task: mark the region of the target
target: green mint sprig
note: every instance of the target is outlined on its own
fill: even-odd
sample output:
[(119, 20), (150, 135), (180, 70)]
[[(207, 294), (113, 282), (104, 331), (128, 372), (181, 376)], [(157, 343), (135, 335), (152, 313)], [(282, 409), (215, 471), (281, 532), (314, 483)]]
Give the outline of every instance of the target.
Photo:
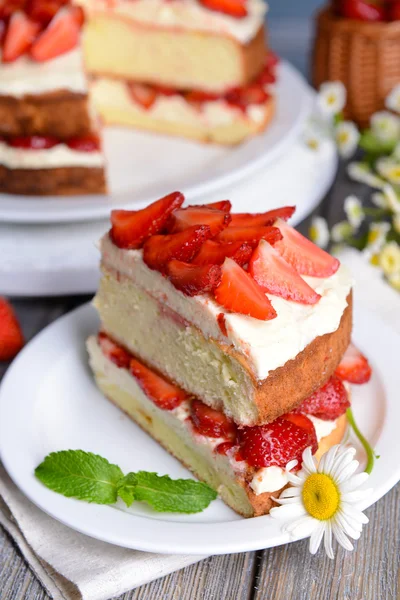
[(142, 501), (148, 503), (155, 511), (162, 512), (195, 513), (204, 510), (217, 497), (217, 493), (207, 484), (190, 479), (183, 479), (173, 480), (168, 475), (160, 476), (156, 473), (143, 471), (124, 475), (120, 468), (99, 455), (81, 450), (68, 450), (50, 453), (35, 470), (36, 477), (48, 488), (67, 497), (72, 497), (88, 502), (100, 504), (114, 504), (119, 496), (129, 508), (134, 501)]

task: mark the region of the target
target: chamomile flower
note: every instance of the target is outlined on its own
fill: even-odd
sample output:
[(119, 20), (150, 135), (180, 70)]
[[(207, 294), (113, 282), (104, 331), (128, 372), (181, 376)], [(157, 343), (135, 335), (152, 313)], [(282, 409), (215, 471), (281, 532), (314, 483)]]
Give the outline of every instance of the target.
[(318, 465), (312, 455), (310, 446), (305, 449), (302, 456), (302, 469), (296, 473), (291, 472), (298, 461), (291, 461), (285, 468), (291, 487), (286, 488), (276, 501), (280, 506), (271, 509), (270, 513), (273, 518), (286, 520), (283, 529), (293, 537), (310, 537), (309, 549), (312, 554), (316, 553), (323, 539), (325, 550), (329, 558), (333, 559), (332, 536), (345, 550), (354, 550), (349, 538), (359, 539), (362, 529), (362, 525), (368, 523), (368, 519), (357, 506), (371, 491), (358, 489), (370, 476), (366, 473), (355, 474), (360, 462), (353, 459), (357, 451), (353, 448), (346, 448), (340, 444), (329, 449), (322, 457)]
[(310, 128), (311, 129), (308, 129), (304, 132), (303, 137), (305, 143), (309, 149), (313, 151), (317, 151), (320, 149), (322, 141), (321, 136), (314, 130)]
[(391, 227), (389, 223), (385, 222), (373, 222), (369, 228), (365, 250), (366, 250), (369, 256), (371, 256), (379, 253), (386, 241), (386, 237)]
[(371, 129), (373, 134), (382, 142), (395, 141), (400, 138), (400, 118), (397, 116), (387, 111), (380, 111), (373, 114), (371, 118)]
[(365, 218), (365, 213), (364, 213), (361, 201), (354, 195), (350, 195), (345, 199), (344, 204), (344, 210), (346, 214), (348, 220), (353, 229), (356, 230), (359, 228), (362, 222)]
[(378, 207), (383, 209), (387, 208), (387, 201), (384, 193), (382, 192), (375, 192), (371, 195), (371, 199), (374, 204)]
[(400, 198), (398, 194), (392, 186), (388, 184), (384, 188), (383, 192), (386, 202), (386, 207), (390, 210), (396, 214), (400, 214)]
[(394, 185), (400, 185), (400, 161), (395, 160), (389, 157), (384, 157), (377, 160), (376, 164), (376, 168), (379, 174), (385, 179)]
[(348, 164), (347, 170), (348, 174), (351, 179), (358, 182), (367, 184), (371, 187), (378, 189), (383, 189), (385, 182), (383, 179), (374, 174), (370, 167), (364, 163), (360, 162), (352, 162)]
[(353, 234), (353, 229), (351, 225), (348, 221), (340, 221), (333, 226), (331, 230), (331, 238), (333, 242), (338, 243), (345, 241)]
[(320, 111), (323, 116), (332, 118), (336, 114), (340, 113), (344, 108), (346, 101), (346, 88), (341, 82), (337, 81), (333, 82), (326, 82), (321, 85), (317, 98), (317, 105)]
[(392, 276), (396, 274), (400, 273), (400, 246), (394, 241), (390, 241), (384, 245), (379, 255), (379, 264), (386, 276)]
[(357, 148), (358, 142), (360, 138), (360, 134), (356, 126), (353, 122), (349, 121), (342, 121), (336, 126), (335, 131), (335, 136), (336, 142), (340, 156), (344, 158), (350, 158), (355, 152)]
[(327, 222), (324, 218), (318, 216), (314, 216), (312, 220), (311, 225), (309, 229), (309, 236), (312, 241), (321, 248), (325, 248), (329, 242), (329, 231), (328, 227)]
[(400, 113), (400, 84), (399, 84), (394, 87), (386, 98), (385, 101), (385, 106), (390, 110), (392, 110), (398, 113)]
[(388, 279), (389, 284), (395, 289), (395, 290), (400, 291), (400, 273), (396, 273), (394, 274), (389, 276)]

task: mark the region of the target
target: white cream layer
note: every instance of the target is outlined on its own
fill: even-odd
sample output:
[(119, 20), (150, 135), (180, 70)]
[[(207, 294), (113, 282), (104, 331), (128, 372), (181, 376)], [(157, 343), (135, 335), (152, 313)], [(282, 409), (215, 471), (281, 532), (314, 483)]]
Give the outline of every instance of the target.
[(26, 95), (36, 95), (53, 92), (59, 90), (64, 90), (75, 93), (85, 94), (87, 90), (86, 78), (82, 64), (82, 56), (80, 48), (75, 49), (52, 60), (40, 63), (32, 60), (28, 56), (24, 56), (11, 63), (2, 63), (0, 50), (0, 95), (19, 97)]
[(262, 105), (249, 105), (245, 112), (222, 99), (203, 103), (198, 107), (188, 102), (179, 94), (171, 96), (159, 95), (151, 107), (145, 108), (132, 97), (126, 83), (106, 78), (97, 78), (91, 86), (92, 99), (97, 107), (108, 107), (128, 113), (135, 113), (158, 120), (198, 127), (215, 127), (223, 125), (228, 125), (244, 118), (257, 124), (261, 123), (265, 120), (267, 103)]
[[(262, 468), (256, 472), (252, 480), (250, 486), (256, 495), (266, 492), (273, 492), (279, 490), (288, 483), (288, 477), (286, 471), (280, 467), (274, 466)], [(311, 415), (306, 415), (313, 423), (314, 425), (318, 442), (323, 438), (329, 435), (337, 426), (337, 420), (330, 421), (326, 421), (317, 418)]]
[(105, 161), (102, 153), (97, 151), (91, 152), (82, 152), (74, 150), (63, 144), (58, 144), (50, 149), (36, 150), (16, 148), (10, 146), (0, 141), (0, 164), (10, 169), (41, 169), (63, 167), (102, 167)]
[[(268, 295), (278, 315), (274, 320), (263, 321), (237, 314), (229, 313), (209, 296), (202, 295), (191, 297), (186, 296), (178, 290), (164, 277), (158, 272), (148, 268), (142, 260), (142, 252), (138, 250), (124, 250), (117, 248), (106, 234), (100, 242), (103, 263), (125, 275), (161, 303), (166, 305), (187, 321), (198, 327), (206, 338), (211, 337), (224, 343), (229, 343), (246, 356), (256, 378), (260, 380), (265, 379), (269, 373), (292, 359), (317, 337), (335, 331), (338, 327), (343, 313), (347, 305), (347, 298), (352, 286), (352, 279), (348, 270), (342, 265), (334, 276), (323, 279), (307, 277), (303, 278), (322, 296), (319, 302), (312, 306), (291, 302), (275, 296)], [(224, 313), (227, 332), (227, 338), (223, 335), (218, 325), (217, 319), (218, 313)]]
[(242, 18), (235, 18), (220, 12), (209, 10), (195, 0), (77, 0), (88, 12), (100, 12), (109, 11), (114, 15), (130, 19), (144, 25), (166, 28), (173, 28), (207, 32), (222, 35), (227, 35), (236, 39), (241, 43), (246, 43), (253, 39), (263, 23), (268, 7), (264, 0), (247, 0), (247, 16)]

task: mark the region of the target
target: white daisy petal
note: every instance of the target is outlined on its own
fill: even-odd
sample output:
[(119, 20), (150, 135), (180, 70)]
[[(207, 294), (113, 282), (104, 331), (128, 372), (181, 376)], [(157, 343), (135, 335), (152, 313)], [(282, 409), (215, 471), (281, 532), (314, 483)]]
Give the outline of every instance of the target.
[(296, 460), (291, 460), (286, 466), (286, 471), (291, 471), (298, 463), (298, 461)]
[(287, 472), (288, 481), (293, 485), (297, 486), (302, 484), (304, 480), (304, 475), (303, 477), (299, 477), (298, 475), (291, 472)]
[(348, 464), (341, 469), (340, 473), (336, 474), (336, 480), (339, 485), (347, 480), (351, 477), (352, 477), (359, 467), (359, 462), (355, 460), (353, 460)]
[(310, 474), (315, 473), (317, 470), (316, 461), (312, 455), (312, 451), (311, 447), (307, 447), (303, 452), (302, 457), (303, 463), (302, 461), (303, 469), (303, 470), (307, 470)]
[(336, 126), (335, 131), (335, 138), (338, 150), (341, 157), (347, 159), (351, 157), (355, 152), (357, 148), (360, 137), (358, 129), (354, 123), (350, 121), (342, 121)]
[(317, 106), (321, 115), (326, 118), (331, 119), (336, 114), (340, 113), (344, 108), (346, 101), (346, 89), (342, 82), (337, 81), (332, 82), (325, 82), (320, 87), (317, 98)]
[(318, 525), (319, 521), (311, 517), (307, 513), (307, 515), (297, 520), (290, 523), (285, 526), (285, 530), (292, 536), (297, 538), (301, 538), (310, 536), (311, 534)]
[(354, 491), (347, 492), (345, 493), (341, 493), (341, 498), (343, 502), (346, 502), (352, 504), (356, 504), (363, 500), (367, 497), (369, 493), (368, 490), (356, 490)]
[(332, 524), (332, 532), (338, 543), (344, 548), (349, 551), (351, 551), (354, 549), (353, 546), (350, 541), (346, 536), (341, 528), (334, 522)]
[(369, 477), (369, 473), (363, 472), (355, 475), (347, 481), (342, 482), (340, 488), (342, 495), (343, 495), (354, 490), (365, 483)]
[(348, 466), (353, 460), (356, 452), (354, 448), (349, 448), (342, 452), (338, 452), (335, 463), (330, 471), (330, 475), (334, 478), (341, 473), (342, 470)]
[(340, 511), (336, 516), (336, 523), (342, 528), (345, 533), (354, 539), (359, 539), (362, 529), (362, 524), (352, 522)]
[(279, 497), (279, 499), (291, 497), (298, 497), (301, 495), (301, 491), (302, 491), (300, 487), (286, 487), (282, 492)]
[(365, 218), (365, 213), (364, 213), (361, 201), (354, 195), (349, 195), (344, 201), (344, 210), (346, 214), (348, 220), (354, 230), (358, 230), (362, 222)]
[(292, 497), (282, 498), (282, 494), (279, 498), (272, 497), (272, 499), (280, 505), (284, 505), (298, 503), (298, 497)]
[(334, 559), (334, 555), (332, 545), (332, 526), (330, 521), (326, 521), (326, 524), (324, 534), (324, 547), (327, 555), (330, 559)]
[(346, 517), (358, 522), (360, 522), (366, 525), (369, 521), (368, 517), (361, 511), (354, 507), (346, 503), (342, 503), (342, 505), (341, 510)]
[(315, 554), (318, 550), (320, 546), (325, 529), (325, 523), (322, 521), (320, 521), (312, 533), (310, 537), (310, 541), (309, 548), (311, 554)]
[(330, 473), (334, 463), (336, 455), (339, 449), (339, 445), (335, 445), (328, 450), (321, 458), (318, 467), (318, 472), (323, 473)]
[(299, 517), (303, 517), (307, 515), (306, 511), (302, 505), (298, 504), (299, 505), (285, 505), (277, 507), (272, 508), (269, 513), (273, 518), (280, 519), (295, 519)]

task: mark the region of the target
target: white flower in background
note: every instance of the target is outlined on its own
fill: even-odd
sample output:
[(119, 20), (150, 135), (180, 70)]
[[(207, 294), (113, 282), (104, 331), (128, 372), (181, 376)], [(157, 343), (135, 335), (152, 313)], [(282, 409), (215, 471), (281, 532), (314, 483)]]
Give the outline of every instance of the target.
[(314, 151), (318, 151), (320, 148), (323, 140), (320, 134), (314, 130), (310, 128), (305, 131), (303, 137), (304, 137), (304, 141), (308, 148)]
[(333, 242), (338, 243), (345, 241), (349, 237), (353, 235), (353, 229), (351, 225), (348, 221), (340, 221), (333, 226), (331, 230), (331, 238)]
[(400, 273), (400, 246), (394, 241), (390, 241), (384, 245), (379, 255), (379, 264), (382, 269), (387, 276), (394, 275)]
[(317, 106), (324, 117), (332, 117), (342, 111), (346, 103), (346, 88), (341, 82), (338, 81), (334, 82), (326, 82), (321, 85), (317, 97)]
[(357, 505), (370, 494), (370, 490), (357, 490), (369, 477), (367, 473), (355, 474), (360, 462), (354, 459), (357, 450), (336, 444), (321, 457), (318, 467), (309, 447), (304, 450), (302, 468), (296, 474), (291, 472), (298, 461), (291, 461), (285, 468), (291, 487), (286, 488), (276, 501), (281, 506), (270, 509), (271, 518), (284, 520), (283, 530), (289, 533), (293, 538), (310, 537), (309, 549), (312, 554), (316, 553), (323, 539), (326, 553), (333, 560), (332, 535), (345, 550), (354, 550), (349, 538), (359, 539), (362, 529), (362, 525), (368, 523), (368, 519)]
[(346, 214), (348, 220), (353, 229), (356, 230), (359, 228), (362, 222), (365, 218), (365, 213), (364, 213), (361, 201), (354, 195), (350, 195), (345, 199), (344, 204), (344, 210)]
[(396, 233), (400, 234), (400, 213), (394, 215), (392, 221), (393, 227), (396, 232)]
[(396, 273), (388, 277), (389, 284), (395, 289), (398, 291), (400, 291), (400, 273)]
[(309, 230), (309, 236), (312, 241), (321, 248), (325, 248), (329, 242), (329, 231), (328, 227), (327, 222), (324, 218), (318, 216), (314, 216), (312, 220)]
[(384, 157), (377, 160), (376, 165), (377, 170), (380, 175), (391, 183), (395, 185), (400, 185), (400, 161), (394, 160), (389, 157)]
[(344, 158), (350, 158), (355, 152), (357, 148), (358, 142), (360, 138), (360, 134), (356, 126), (353, 122), (349, 121), (343, 121), (337, 125), (335, 129), (335, 136), (336, 142), (340, 156)]
[(350, 162), (347, 168), (347, 172), (350, 178), (355, 181), (369, 185), (371, 187), (378, 189), (383, 189), (385, 182), (383, 179), (374, 174), (372, 170), (369, 166), (364, 163), (360, 162)]
[(385, 198), (386, 203), (386, 207), (396, 214), (400, 214), (400, 198), (393, 187), (389, 184), (384, 187), (383, 193)]
[(400, 113), (400, 84), (399, 84), (394, 87), (386, 98), (385, 101), (385, 106), (390, 110), (392, 110), (398, 113)]
[(387, 208), (387, 201), (384, 193), (382, 192), (374, 192), (371, 196), (372, 201), (377, 207), (385, 209)]
[(387, 234), (390, 230), (391, 226), (388, 222), (375, 222), (370, 225), (367, 238), (366, 249), (369, 256), (379, 253), (381, 249), (385, 243)]
[(397, 116), (387, 111), (380, 111), (373, 114), (370, 121), (372, 133), (380, 140), (383, 142), (390, 141), (397, 141), (400, 137), (400, 118)]

